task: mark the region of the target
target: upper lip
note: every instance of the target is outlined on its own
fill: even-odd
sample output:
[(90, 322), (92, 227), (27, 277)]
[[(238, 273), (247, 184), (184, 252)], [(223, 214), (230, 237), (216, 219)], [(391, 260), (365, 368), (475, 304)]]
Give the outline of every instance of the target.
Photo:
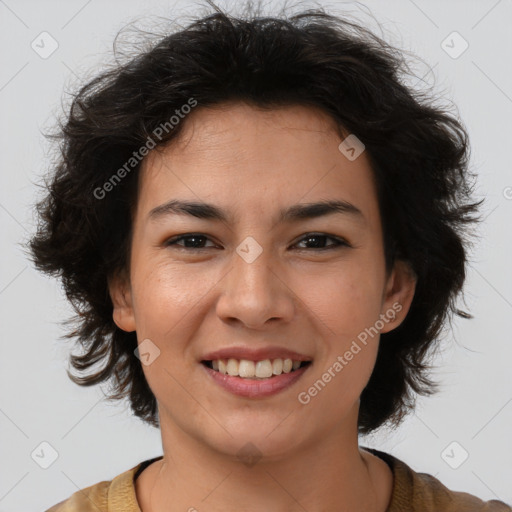
[(202, 361), (208, 361), (231, 358), (240, 360), (242, 359), (254, 361), (259, 361), (267, 359), (276, 359), (278, 358), (285, 359), (289, 358), (295, 361), (312, 361), (311, 357), (289, 350), (285, 348), (276, 346), (259, 348), (259, 349), (240, 346), (234, 346), (232, 347), (227, 347), (210, 352), (202, 357)]

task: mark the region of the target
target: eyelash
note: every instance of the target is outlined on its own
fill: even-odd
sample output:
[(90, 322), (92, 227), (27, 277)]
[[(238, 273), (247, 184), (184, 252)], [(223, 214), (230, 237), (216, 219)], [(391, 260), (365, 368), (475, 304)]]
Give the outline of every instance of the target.
[[(296, 243), (299, 243), (310, 238), (323, 238), (330, 239), (336, 242), (335, 244), (322, 248), (303, 248), (298, 250), (308, 250), (325, 251), (345, 247), (351, 247), (351, 245), (343, 239), (324, 233), (316, 233), (308, 233)], [(180, 235), (170, 239), (165, 242), (166, 247), (174, 246), (189, 251), (197, 251), (209, 248), (207, 247), (192, 247), (178, 246), (176, 242), (191, 238), (204, 238), (209, 240), (208, 236), (198, 233), (189, 233), (191, 234)]]

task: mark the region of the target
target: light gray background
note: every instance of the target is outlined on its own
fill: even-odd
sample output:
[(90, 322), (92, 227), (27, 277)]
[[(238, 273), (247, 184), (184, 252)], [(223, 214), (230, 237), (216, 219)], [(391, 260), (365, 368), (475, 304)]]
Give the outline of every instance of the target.
[[(31, 206), (38, 192), (34, 184), (48, 165), (48, 145), (40, 133), (53, 125), (54, 115), (59, 114), (64, 88), (73, 87), (98, 70), (98, 65), (108, 60), (114, 37), (121, 27), (142, 17), (194, 14), (198, 8), (185, 2), (127, 0), (103, 2), (98, 0), (46, 1), (0, 0), (0, 35), (1, 55), (0, 78), (0, 223), (1, 231), (0, 300), (2, 356), (0, 360), (0, 511), (44, 510), (80, 489), (103, 480), (109, 480), (143, 460), (161, 454), (160, 432), (131, 417), (127, 404), (112, 405), (102, 401), (102, 389), (77, 387), (66, 376), (68, 345), (60, 338), (65, 332), (59, 324), (73, 313), (57, 282), (36, 272), (21, 252), (18, 244), (26, 240), (35, 227)], [(512, 389), (510, 365), (512, 350), (509, 322), (512, 312), (512, 287), (510, 222), (512, 218), (512, 169), (510, 160), (512, 103), (511, 37), (512, 5), (511, 0), (398, 0), (381, 2), (375, 0), (363, 2), (383, 26), (387, 40), (419, 55), (434, 69), (418, 71), (428, 86), (434, 79), (438, 92), (456, 104), (472, 139), (472, 169), (479, 173), (478, 195), (488, 197), (481, 239), (472, 255), (466, 289), (466, 306), (477, 317), (473, 320), (456, 319), (436, 360), (443, 391), (431, 398), (419, 398), (417, 409), (396, 433), (383, 431), (359, 443), (393, 453), (418, 471), (433, 474), (451, 489), (465, 491), (487, 499), (499, 499), (512, 504)], [(319, 2), (336, 13), (346, 10), (374, 29), (376, 24), (364, 9), (351, 2)], [(48, 31), (60, 46), (48, 59), (42, 59), (30, 46), (42, 31)], [(455, 30), (470, 44), (467, 50), (455, 60), (446, 53), (440, 43)], [(58, 459), (47, 469), (42, 469), (30, 455), (45, 440), (58, 452)], [(462, 450), (468, 451), (469, 458), (455, 470), (445, 460), (461, 458)], [(456, 51), (461, 40), (447, 41)], [(452, 450), (445, 450), (453, 441), (460, 443)], [(221, 7), (235, 4), (218, 0)], [(150, 20), (139, 25), (151, 27)]]

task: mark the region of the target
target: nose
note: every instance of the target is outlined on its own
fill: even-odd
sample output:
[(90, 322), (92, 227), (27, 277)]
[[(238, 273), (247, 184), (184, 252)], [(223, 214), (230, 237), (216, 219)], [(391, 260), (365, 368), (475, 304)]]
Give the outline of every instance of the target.
[(220, 296), (216, 305), (217, 316), (229, 324), (240, 323), (249, 328), (259, 330), (264, 330), (272, 323), (279, 321), (285, 323), (290, 322), (294, 315), (297, 300), (286, 278), (285, 271), (273, 258), (270, 250), (263, 250), (261, 254), (252, 262), (241, 257), (238, 253), (233, 253), (232, 268), (220, 284)]

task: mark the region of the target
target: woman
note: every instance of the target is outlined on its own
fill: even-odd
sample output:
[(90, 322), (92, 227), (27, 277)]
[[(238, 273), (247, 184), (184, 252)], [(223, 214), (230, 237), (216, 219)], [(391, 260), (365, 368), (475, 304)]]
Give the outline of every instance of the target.
[(414, 393), (431, 394), (436, 386), (428, 377), (428, 353), (451, 314), (471, 317), (453, 306), (464, 282), (469, 228), (476, 222), (479, 203), (471, 200), (467, 134), (460, 122), (401, 84), (405, 66), (396, 50), (361, 27), (316, 10), (288, 18), (234, 18), (217, 9), (216, 13), (162, 39), (152, 48), (89, 82), (76, 96), (60, 135), (63, 151), (46, 199), (38, 205), (42, 221), (30, 245), (38, 269), (61, 275), (69, 299), (79, 312), (79, 328), (71, 333), (86, 351), (71, 358), (74, 369), (85, 372), (100, 361), (103, 366), (84, 376), (71, 376), (77, 384), (88, 385), (110, 380), (114, 386), (113, 399), (129, 398), (134, 415), (161, 429), (163, 453), (113, 478), (82, 490), (51, 508), (48, 512), (91, 511), (127, 512), (244, 510), (249, 511), (512, 511), (500, 500), (483, 501), (467, 493), (450, 490), (432, 476), (417, 472), (386, 452), (359, 446), (358, 437), (387, 424), (397, 426), (414, 405)]

